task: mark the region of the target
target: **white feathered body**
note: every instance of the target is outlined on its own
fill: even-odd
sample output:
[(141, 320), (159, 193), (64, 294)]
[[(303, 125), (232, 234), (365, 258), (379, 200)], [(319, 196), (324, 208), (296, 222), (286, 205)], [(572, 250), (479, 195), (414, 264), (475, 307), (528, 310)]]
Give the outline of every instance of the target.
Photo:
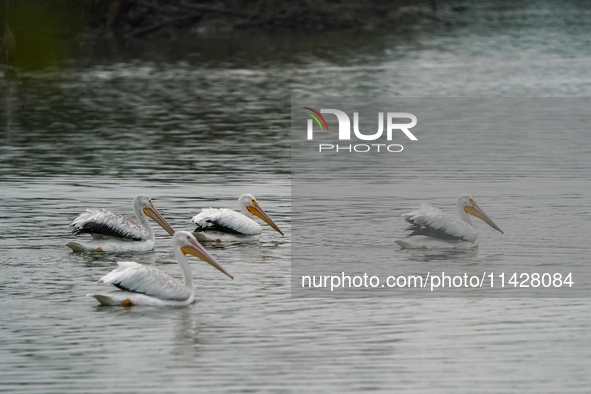
[(155, 242), (155, 238), (146, 227), (142, 226), (138, 221), (120, 214), (102, 209), (87, 209), (84, 213), (80, 214), (70, 225), (73, 229), (74, 234), (88, 233), (92, 236), (92, 240), (85, 242), (71, 242), (66, 245), (76, 252), (96, 251), (113, 252), (140, 251), (146, 251), (153, 250)]
[(155, 240), (137, 241), (126, 241), (114, 238), (108, 240), (106, 236), (104, 239), (95, 239), (84, 242), (79, 242), (75, 241), (65, 244), (75, 252), (141, 252), (154, 250)]
[(459, 217), (449, 214), (439, 209), (422, 202), (419, 208), (413, 211), (402, 215), (405, 220), (411, 224), (408, 230), (415, 230), (414, 234), (431, 234), (431, 236), (427, 235), (416, 235), (410, 236), (402, 240), (395, 240), (397, 244), (404, 248), (429, 249), (433, 248), (468, 249), (477, 247), (477, 243), (478, 234), (472, 225)]
[(122, 302), (128, 299), (134, 305), (145, 305), (160, 306), (164, 305), (177, 306), (182, 306), (187, 305), (193, 302), (195, 297), (194, 288), (188, 288), (181, 280), (174, 278), (166, 273), (153, 267), (143, 265), (133, 262), (118, 262), (118, 268), (103, 276), (98, 282), (108, 285), (114, 285), (122, 290), (102, 295), (88, 294), (96, 299), (103, 305), (121, 305)]
[(219, 209), (211, 208), (207, 208), (202, 210), (199, 214), (193, 217), (192, 221), (197, 227), (194, 233), (195, 237), (200, 241), (217, 241), (215, 240), (227, 241), (238, 240), (236, 241), (257, 240), (262, 231), (262, 227), (253, 219), (248, 217), (242, 213), (232, 210), (224, 208)]

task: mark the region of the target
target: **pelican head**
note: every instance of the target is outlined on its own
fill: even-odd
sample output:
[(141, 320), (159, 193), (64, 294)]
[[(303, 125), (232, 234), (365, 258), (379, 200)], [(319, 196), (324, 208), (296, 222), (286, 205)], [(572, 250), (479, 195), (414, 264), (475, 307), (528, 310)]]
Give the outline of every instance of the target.
[(234, 279), (216, 260), (196, 239), (190, 232), (184, 231), (177, 231), (173, 237), (173, 248), (178, 249), (185, 255), (190, 254), (208, 263), (231, 278)]
[(144, 195), (137, 195), (133, 201), (133, 207), (137, 217), (143, 216), (141, 215), (149, 217), (158, 223), (163, 229), (169, 233), (169, 235), (173, 235), (174, 231), (172, 228), (154, 206), (150, 198)]
[(471, 215), (476, 217), (482, 220), (490, 226), (503, 234), (505, 233), (484, 213), (476, 203), (471, 195), (467, 194), (463, 194), (458, 197), (457, 205), (460, 213), (464, 212)]
[(239, 204), (242, 211), (245, 214), (255, 215), (261, 219), (279, 233), (283, 236), (284, 234), (278, 227), (269, 217), (265, 212), (260, 206), (252, 194), (245, 194), (239, 197)]

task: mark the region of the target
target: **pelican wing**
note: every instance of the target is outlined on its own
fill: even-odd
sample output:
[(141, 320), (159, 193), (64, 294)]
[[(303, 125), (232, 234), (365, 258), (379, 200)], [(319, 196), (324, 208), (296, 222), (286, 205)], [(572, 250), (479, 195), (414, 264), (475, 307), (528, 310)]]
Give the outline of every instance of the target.
[(143, 265), (133, 262), (118, 262), (118, 268), (103, 276), (99, 281), (100, 283), (111, 284), (123, 290), (145, 294), (163, 300), (171, 300), (182, 301), (188, 299), (191, 295), (191, 291), (180, 281), (172, 277), (166, 273), (153, 267)]
[(444, 212), (423, 202), (417, 210), (401, 215), (407, 222), (411, 224), (406, 230), (413, 231), (408, 236), (422, 235), (445, 240), (458, 241), (473, 241), (477, 238), (477, 234), (471, 226), (459, 218)]
[(89, 233), (95, 238), (107, 236), (130, 240), (131, 241), (140, 241), (149, 239), (149, 235), (146, 229), (135, 220), (122, 215), (101, 209), (87, 209), (84, 213), (80, 214), (70, 225), (73, 229), (73, 234), (76, 235), (83, 233)]
[(235, 234), (250, 235), (255, 235), (261, 232), (260, 226), (253, 220), (238, 212), (226, 208), (218, 209), (208, 208), (210, 209), (203, 209), (202, 212), (192, 218), (192, 222), (196, 224), (197, 228), (194, 232), (215, 231)]

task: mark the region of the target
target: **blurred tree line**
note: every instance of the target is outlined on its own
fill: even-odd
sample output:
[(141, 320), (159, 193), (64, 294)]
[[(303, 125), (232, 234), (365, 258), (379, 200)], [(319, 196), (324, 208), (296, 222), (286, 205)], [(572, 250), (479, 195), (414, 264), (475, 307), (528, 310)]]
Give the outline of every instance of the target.
[(20, 68), (35, 68), (62, 58), (64, 43), (70, 40), (79, 40), (81, 36), (95, 38), (115, 35), (126, 38), (148, 39), (155, 38), (174, 38), (180, 35), (195, 34), (200, 36), (229, 34), (246, 29), (258, 29), (274, 31), (278, 29), (317, 30), (352, 28), (372, 28), (392, 25), (409, 14), (404, 11), (413, 8), (418, 12), (433, 17), (438, 7), (435, 0), (220, 0), (0, 0), (0, 18), (2, 37), (2, 62)]
[(183, 28), (199, 26), (209, 26), (213, 30), (223, 31), (259, 27), (275, 28), (280, 27), (303, 29), (319, 29), (356, 27), (371, 21), (385, 20), (403, 4), (412, 2), (400, 0), (342, 0), (338, 1), (316, 0), (174, 0), (167, 1), (149, 0), (112, 0), (108, 1), (90, 0), (85, 3), (90, 8), (88, 14), (93, 16), (91, 23), (95, 26), (106, 26), (138, 36), (149, 34), (166, 26), (172, 26), (176, 28)]

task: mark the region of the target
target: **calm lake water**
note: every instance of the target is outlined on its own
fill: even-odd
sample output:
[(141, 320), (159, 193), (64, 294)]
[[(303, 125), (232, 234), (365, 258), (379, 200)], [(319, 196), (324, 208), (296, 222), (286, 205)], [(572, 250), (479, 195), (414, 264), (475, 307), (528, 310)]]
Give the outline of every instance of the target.
[[(591, 303), (585, 299), (291, 299), (290, 284), (291, 231), (290, 98), (320, 96), (591, 96), (591, 10), (584, 1), (540, 2), (511, 6), (509, 2), (484, 2), (462, 14), (447, 13), (454, 26), (430, 25), (395, 33), (376, 32), (309, 34), (245, 37), (237, 43), (222, 40), (125, 50), (109, 47), (103, 52), (74, 59), (64, 67), (23, 74), (17, 82), (0, 81), (2, 95), (0, 165), (0, 392), (84, 393), (279, 392), (590, 392)], [(196, 303), (184, 308), (105, 308), (84, 294), (102, 290), (97, 281), (121, 260), (134, 260), (178, 274), (168, 236), (158, 227), (155, 251), (138, 254), (74, 254), (64, 245), (73, 239), (67, 225), (87, 207), (103, 207), (131, 215), (131, 200), (138, 193), (147, 194), (175, 229), (191, 230), (190, 217), (206, 206), (235, 208), (238, 195), (252, 192), (286, 235), (282, 237), (266, 226), (260, 243), (213, 246), (211, 251), (235, 278), (234, 282), (196, 259), (191, 262), (197, 288)], [(581, 194), (578, 217), (590, 219), (587, 140), (558, 167), (553, 176), (562, 180), (570, 194)], [(424, 176), (434, 183), (409, 182), (403, 196), (407, 204), (431, 195), (430, 203), (449, 209), (448, 195), (457, 195), (433, 174)], [(476, 256), (489, 256), (489, 248), (504, 245), (503, 255), (521, 254), (519, 243), (493, 241)], [(558, 244), (570, 235), (539, 227), (540, 237)], [(515, 229), (518, 225), (496, 205), (494, 220)], [(543, 204), (561, 206), (561, 194), (552, 189)], [(474, 164), (469, 175), (491, 174), (490, 169)], [(510, 190), (498, 192), (511, 213)], [(538, 184), (527, 192), (543, 193)], [(534, 141), (528, 152), (537, 152)]]

